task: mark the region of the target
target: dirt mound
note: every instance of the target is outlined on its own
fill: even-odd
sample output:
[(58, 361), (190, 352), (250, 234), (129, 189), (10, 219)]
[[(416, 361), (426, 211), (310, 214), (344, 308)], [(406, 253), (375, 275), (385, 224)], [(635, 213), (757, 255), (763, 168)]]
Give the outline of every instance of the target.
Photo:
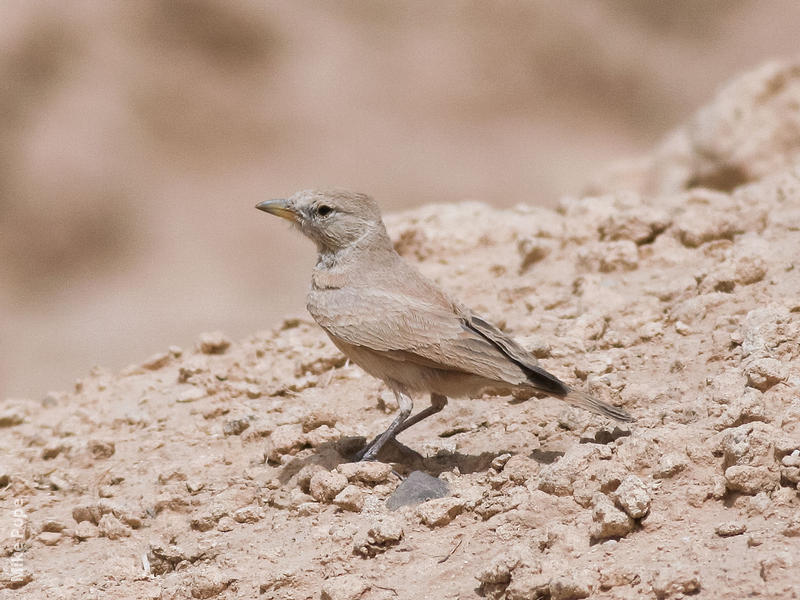
[(443, 412), (401, 435), (403, 445), (385, 457), (401, 474), (419, 468), (448, 482), (452, 495), (390, 512), (385, 503), (400, 481), (385, 463), (349, 464), (346, 459), (359, 443), (383, 429), (396, 407), (383, 385), (347, 363), (313, 323), (301, 316), (235, 344), (221, 334), (204, 334), (191, 351), (172, 348), (118, 374), (95, 369), (69, 392), (48, 395), (42, 402), (8, 401), (0, 415), (0, 440), (6, 457), (0, 477), (0, 494), (7, 509), (2, 584), (16, 598), (317, 598), (374, 600), (396, 598), (536, 598), (747, 597), (792, 598), (800, 594), (800, 295), (800, 142), (797, 132), (800, 74), (797, 65), (774, 64), (740, 78), (651, 156), (616, 171), (595, 187), (602, 195), (564, 199), (556, 210), (522, 206), (500, 211), (479, 203), (435, 205), (386, 218), (399, 252), (477, 311), (518, 337), (550, 371), (635, 414), (638, 422), (624, 429), (548, 398), (516, 403), (500, 397), (453, 401)]

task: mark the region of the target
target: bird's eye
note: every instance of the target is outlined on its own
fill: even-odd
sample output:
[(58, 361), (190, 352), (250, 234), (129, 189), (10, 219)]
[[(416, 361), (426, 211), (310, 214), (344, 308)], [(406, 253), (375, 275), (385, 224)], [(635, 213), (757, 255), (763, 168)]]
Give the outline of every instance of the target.
[(333, 209), (329, 206), (324, 204), (317, 207), (317, 214), (324, 217), (331, 213)]

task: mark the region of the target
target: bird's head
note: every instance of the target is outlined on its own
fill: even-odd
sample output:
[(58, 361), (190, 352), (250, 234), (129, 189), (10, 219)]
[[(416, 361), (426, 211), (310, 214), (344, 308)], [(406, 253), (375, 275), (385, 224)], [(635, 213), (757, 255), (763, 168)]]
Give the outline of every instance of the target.
[(370, 246), (390, 244), (378, 207), (374, 200), (367, 195), (339, 190), (330, 191), (314, 190), (304, 190), (296, 193), (287, 199), (279, 199), (260, 202), (256, 208), (290, 221), (305, 235), (315, 242), (320, 253), (335, 254), (339, 251), (361, 245)]

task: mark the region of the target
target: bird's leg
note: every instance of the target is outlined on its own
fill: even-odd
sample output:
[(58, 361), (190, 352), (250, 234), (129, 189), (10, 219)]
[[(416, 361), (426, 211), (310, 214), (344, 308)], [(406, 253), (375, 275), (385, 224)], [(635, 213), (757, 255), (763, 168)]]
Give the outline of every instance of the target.
[(430, 398), (431, 400), (431, 406), (427, 407), (416, 414), (406, 419), (398, 428), (394, 433), (395, 438), (400, 433), (426, 418), (441, 411), (448, 403), (447, 397), (438, 394), (432, 393)]
[(359, 461), (368, 461), (373, 460), (384, 444), (395, 436), (398, 430), (408, 418), (413, 408), (413, 402), (410, 396), (402, 390), (393, 390), (399, 405), (399, 412), (388, 428), (365, 447), (356, 457)]

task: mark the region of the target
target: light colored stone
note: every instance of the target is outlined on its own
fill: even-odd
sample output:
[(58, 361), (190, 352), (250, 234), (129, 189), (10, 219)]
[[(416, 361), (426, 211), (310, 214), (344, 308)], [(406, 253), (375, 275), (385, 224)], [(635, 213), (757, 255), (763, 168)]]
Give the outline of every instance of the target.
[(787, 365), (780, 360), (770, 357), (761, 357), (746, 362), (742, 368), (748, 380), (749, 385), (761, 391), (766, 391), (777, 383), (784, 381), (788, 378), (789, 372)]
[(620, 240), (611, 242), (597, 242), (587, 247), (580, 248), (577, 258), (579, 266), (588, 271), (606, 273), (618, 271), (629, 271), (637, 268), (639, 260), (637, 244), (629, 240)]
[(307, 442), (306, 435), (303, 433), (301, 424), (289, 424), (276, 427), (270, 435), (268, 449), (266, 454), (269, 462), (275, 463), (279, 463), (282, 456), (294, 454), (302, 448)]
[(599, 223), (598, 229), (603, 240), (629, 240), (639, 245), (653, 240), (657, 234), (665, 230), (671, 222), (669, 215), (664, 211), (652, 206), (643, 207), (639, 198), (633, 207), (626, 207), (619, 211), (611, 214)]
[(192, 388), (185, 390), (180, 393), (176, 399), (177, 402), (182, 403), (188, 403), (196, 401), (206, 397), (206, 391), (202, 388), (196, 387), (192, 387)]
[(613, 494), (614, 499), (631, 518), (636, 519), (640, 519), (647, 515), (650, 509), (651, 502), (651, 498), (646, 486), (637, 476), (631, 474), (624, 478)]
[[(707, 206), (690, 206), (675, 220), (674, 225), (678, 239), (687, 247), (697, 247), (705, 243), (721, 239), (730, 239), (738, 230), (735, 218), (727, 210), (720, 210)], [(723, 204), (729, 204), (727, 195), (721, 194), (715, 194)]]
[(781, 460), (780, 474), (783, 479), (785, 479), (791, 483), (800, 484), (800, 451), (795, 450), (792, 454), (785, 455)]
[(759, 422), (753, 422), (724, 430), (718, 438), (718, 446), (724, 457), (723, 467), (726, 468), (733, 465), (770, 466), (774, 465), (774, 447), (775, 431), (770, 425)]
[(403, 521), (397, 515), (387, 515), (372, 521), (358, 533), (354, 538), (354, 544), (353, 548), (356, 553), (365, 556), (374, 556), (379, 553), (384, 552), (391, 546), (397, 544), (402, 538), (404, 534)]
[(763, 395), (757, 390), (751, 387), (747, 387), (742, 394), (737, 394), (721, 416), (714, 425), (715, 429), (720, 430), (735, 427), (748, 423), (756, 421), (767, 421), (763, 399)]
[(202, 532), (212, 530), (217, 524), (217, 519), (211, 514), (204, 512), (192, 517), (190, 524), (191, 529)]
[(311, 479), (317, 473), (328, 471), (323, 466), (317, 463), (310, 463), (301, 468), (297, 475), (297, 483), (301, 490), (308, 493)]
[(98, 524), (98, 531), (100, 535), (109, 539), (112, 540), (120, 539), (131, 535), (131, 529), (110, 513), (103, 515)]
[(87, 539), (98, 537), (98, 528), (93, 524), (89, 521), (81, 521), (76, 527), (74, 531), (74, 537), (80, 541), (83, 541)]
[(351, 482), (359, 482), (371, 485), (383, 483), (389, 480), (392, 475), (392, 468), (391, 464), (374, 461), (359, 461), (361, 462), (343, 463), (338, 466), (336, 470), (347, 478)]
[(217, 523), (216, 529), (221, 532), (227, 532), (231, 531), (236, 528), (236, 523), (232, 518), (227, 516), (222, 516)]
[(592, 530), (592, 538), (597, 540), (611, 538), (624, 537), (633, 530), (634, 522), (628, 515), (616, 508), (608, 497), (603, 494), (596, 494), (593, 503), (594, 506), (592, 515), (595, 525)]
[(610, 564), (600, 568), (599, 573), (598, 584), (601, 590), (607, 590), (615, 587), (619, 587), (629, 585), (634, 585), (639, 582), (641, 578), (632, 565), (624, 565)]
[(358, 575), (350, 574), (336, 576), (322, 583), (321, 596), (321, 600), (358, 600), (370, 587), (366, 581)]
[(475, 578), (482, 584), (486, 585), (507, 584), (511, 581), (513, 572), (523, 563), (522, 554), (518, 548), (512, 548), (512, 549), (501, 552), (489, 560), (485, 567), (480, 570)]
[(310, 495), (316, 500), (320, 502), (330, 503), (348, 484), (347, 478), (339, 473), (326, 471), (317, 473), (310, 479), (309, 490)]
[(651, 584), (656, 597), (660, 600), (664, 600), (672, 598), (681, 598), (687, 595), (694, 594), (701, 590), (701, 581), (698, 568), (685, 564), (678, 564), (658, 569), (655, 573)]
[(350, 484), (340, 491), (333, 500), (333, 503), (343, 509), (355, 512), (359, 512), (363, 509), (365, 498), (364, 490), (354, 484)]
[(745, 255), (735, 257), (733, 266), (736, 282), (742, 285), (749, 285), (761, 281), (767, 273), (767, 263), (764, 257), (760, 256)]
[(419, 505), (416, 510), (416, 514), (422, 523), (431, 527), (435, 527), (444, 526), (463, 511), (466, 504), (465, 500), (461, 498), (449, 497), (429, 500)]
[(47, 546), (52, 546), (57, 545), (62, 538), (62, 534), (55, 532), (46, 532), (46, 531), (39, 534), (37, 538), (41, 543)]
[(323, 424), (316, 428), (305, 434), (306, 436), (307, 444), (313, 448), (317, 448), (325, 444), (329, 444), (338, 440), (343, 436), (339, 429)]
[(551, 600), (576, 600), (589, 597), (592, 591), (593, 585), (593, 577), (586, 571), (581, 570), (575, 573), (569, 573), (559, 574), (550, 581), (549, 586)]
[(715, 533), (721, 537), (729, 537), (743, 534), (748, 529), (745, 523), (737, 521), (729, 521), (720, 524), (715, 527)]
[(754, 495), (762, 491), (769, 491), (777, 487), (779, 482), (779, 476), (765, 467), (758, 467), (743, 465), (734, 465), (725, 470), (725, 477), (728, 490)]
[(254, 505), (250, 505), (237, 509), (231, 517), (238, 523), (255, 523), (262, 519), (264, 515), (262, 509)]
[(691, 179), (695, 185), (728, 189), (745, 182), (758, 180), (795, 162), (800, 154), (800, 118), (797, 113), (798, 70), (796, 60), (768, 62), (732, 80), (723, 87), (712, 101), (699, 110), (686, 128), (690, 150)]
[(670, 452), (662, 456), (653, 471), (653, 477), (657, 479), (664, 479), (673, 477), (685, 469), (688, 464), (686, 456), (681, 453)]
[(302, 417), (301, 424), (304, 432), (309, 432), (323, 425), (333, 428), (337, 421), (337, 416), (334, 412), (321, 410), (315, 410)]
[[(542, 573), (538, 567), (530, 568), (522, 564), (521, 566), (515, 569), (511, 581), (505, 589), (505, 597), (508, 600), (525, 600), (543, 598), (549, 597), (551, 593), (550, 586), (551, 578), (548, 574)], [(494, 584), (496, 587), (504, 586), (507, 584)], [(485, 584), (484, 587), (487, 588), (493, 584)]]
[(539, 489), (547, 493), (559, 496), (567, 496), (572, 494), (574, 481), (587, 471), (590, 463), (597, 459), (599, 455), (599, 450), (596, 445), (580, 444), (569, 448), (561, 458), (555, 462), (542, 468), (540, 472)]
[(199, 572), (191, 574), (190, 580), (191, 598), (204, 599), (213, 598), (223, 592), (234, 579), (216, 568), (205, 567)]

